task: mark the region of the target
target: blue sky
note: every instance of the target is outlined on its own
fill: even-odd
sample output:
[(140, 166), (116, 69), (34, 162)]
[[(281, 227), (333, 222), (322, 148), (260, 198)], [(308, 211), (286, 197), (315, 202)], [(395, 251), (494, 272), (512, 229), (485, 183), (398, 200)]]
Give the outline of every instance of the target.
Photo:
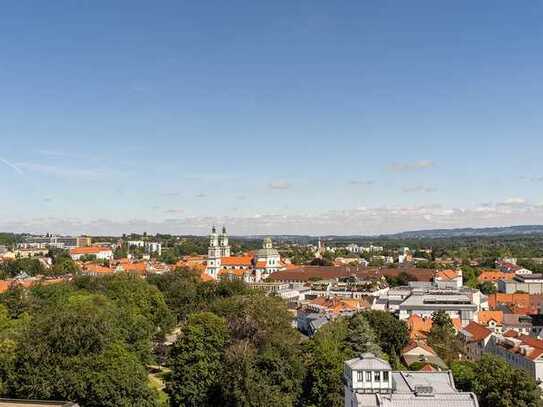
[(543, 223), (543, 24), (543, 2), (469, 1), (440, 2), (342, 1), (207, 1), (203, 2), (77, 1), (34, 2), (22, 0), (1, 5), (0, 21), (0, 181), (4, 197), (0, 201), (0, 230), (41, 232), (92, 233), (152, 232), (205, 233), (210, 223), (227, 223), (234, 233), (379, 233), (422, 228)]

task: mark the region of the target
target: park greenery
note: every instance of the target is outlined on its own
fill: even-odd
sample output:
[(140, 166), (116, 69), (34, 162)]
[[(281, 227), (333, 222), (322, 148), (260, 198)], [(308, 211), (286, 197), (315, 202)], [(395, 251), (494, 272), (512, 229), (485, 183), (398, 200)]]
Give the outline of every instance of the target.
[[(179, 269), (174, 272), (150, 276), (146, 279), (128, 274), (118, 274), (101, 277), (79, 276), (68, 282), (23, 288), (14, 286), (0, 296), (0, 397), (73, 400), (83, 406), (279, 406), (338, 407), (343, 405), (344, 388), (342, 382), (343, 363), (363, 352), (372, 352), (389, 361), (394, 369), (403, 368), (398, 357), (409, 339), (407, 325), (386, 311), (367, 311), (334, 319), (320, 329), (314, 337), (306, 338), (291, 326), (292, 315), (282, 299), (250, 289), (240, 281), (202, 282), (197, 273), (187, 269)], [(533, 400), (538, 391), (530, 376), (501, 362), (485, 358), (482, 364), (458, 361), (459, 351), (450, 318), (437, 313), (428, 340), (437, 352), (453, 369), (459, 388), (478, 393), (482, 406), (540, 406)], [(156, 378), (150, 374), (152, 369), (160, 369), (164, 387), (152, 385)], [(506, 398), (495, 402), (496, 392), (524, 404), (507, 404)], [(65, 256), (59, 251), (54, 261), (61, 265)], [(164, 344), (168, 337), (173, 343), (166, 351)]]

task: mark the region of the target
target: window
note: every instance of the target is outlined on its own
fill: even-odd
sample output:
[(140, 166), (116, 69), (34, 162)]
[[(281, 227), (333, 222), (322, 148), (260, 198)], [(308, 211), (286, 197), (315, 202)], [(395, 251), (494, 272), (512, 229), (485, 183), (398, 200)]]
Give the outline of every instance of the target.
[(366, 372), (366, 382), (371, 382), (371, 372), (367, 371), (369, 372)]
[(380, 380), (380, 373), (379, 371), (375, 371), (374, 374), (374, 380), (375, 382), (379, 382)]
[(363, 373), (362, 371), (358, 371), (357, 374), (357, 378), (358, 382), (362, 382), (363, 380)]
[(383, 380), (384, 382), (388, 382), (389, 378), (389, 373), (388, 371), (384, 371), (383, 374)]

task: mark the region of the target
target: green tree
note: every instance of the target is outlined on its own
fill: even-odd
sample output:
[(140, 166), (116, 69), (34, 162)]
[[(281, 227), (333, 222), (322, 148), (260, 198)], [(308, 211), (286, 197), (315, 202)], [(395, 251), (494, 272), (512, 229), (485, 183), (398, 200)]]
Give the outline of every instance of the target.
[(395, 355), (397, 360), (397, 355), (400, 355), (402, 349), (407, 343), (409, 339), (409, 330), (405, 322), (401, 321), (392, 314), (388, 312), (373, 310), (368, 310), (363, 313), (364, 318), (368, 320), (370, 326), (376, 334), (378, 341), (378, 343), (383, 351), (390, 356), (392, 362), (392, 355)]
[[(237, 295), (227, 298), (217, 299), (212, 309), (227, 320), (231, 331), (233, 341), (227, 362), (231, 363), (231, 367), (237, 369), (247, 368), (245, 376), (241, 377), (235, 386), (224, 388), (225, 400), (226, 405), (272, 405), (291, 406), (295, 404), (301, 393), (304, 374), (304, 368), (299, 343), (300, 335), (291, 325), (292, 317), (282, 299), (275, 297), (268, 297), (256, 291), (248, 295)], [(252, 388), (260, 389), (261, 398), (269, 394), (271, 398), (264, 404), (251, 404), (253, 399), (243, 393), (243, 382)]]
[(489, 281), (485, 281), (483, 282), (478, 284), (478, 288), (483, 294), (488, 295), (496, 293), (497, 291), (495, 283)]
[(351, 350), (355, 355), (368, 352), (381, 356), (382, 351), (380, 347), (375, 333), (365, 316), (361, 314), (356, 314), (348, 319), (348, 331), (345, 340), (345, 346)]
[(377, 342), (376, 336), (366, 318), (361, 314), (357, 314), (351, 317), (341, 317), (327, 324), (318, 331), (316, 335), (304, 345), (306, 369), (307, 373), (304, 386), (303, 404), (310, 406), (322, 406), (339, 407), (344, 405), (344, 391), (342, 379), (344, 362), (364, 352), (371, 352), (382, 357), (382, 352)]
[(113, 303), (101, 295), (75, 294), (66, 303), (52, 305), (33, 316), (31, 320), (25, 328), (15, 353), (14, 369), (8, 380), (7, 386), (10, 395), (22, 398), (49, 399), (64, 399), (78, 402), (82, 407), (115, 406), (156, 406), (156, 396), (147, 385), (147, 374), (136, 355), (128, 351), (123, 341)]
[[(180, 336), (173, 346), (170, 356), (170, 362), (172, 369), (171, 379), (168, 385), (171, 406), (215, 406), (220, 393), (220, 385), (224, 376), (225, 370), (223, 366), (224, 350), (230, 338), (229, 331), (225, 319), (211, 313), (196, 313), (191, 315), (184, 325)], [(231, 371), (227, 381), (232, 380)]]
[(460, 347), (456, 335), (456, 331), (449, 315), (444, 311), (437, 311), (432, 314), (432, 327), (427, 339), (428, 339), (428, 343), (441, 358), (447, 363), (457, 359), (460, 351)]
[(543, 406), (541, 390), (537, 384), (527, 372), (514, 368), (505, 361), (497, 357), (485, 354), (479, 362), (455, 361), (451, 366), (457, 388), (463, 391), (472, 391), (477, 395), (480, 407), (539, 407)]
[(117, 304), (116, 311), (119, 316), (119, 327), (130, 349), (138, 354), (143, 361), (152, 362), (152, 338), (162, 338), (173, 328), (175, 319), (165, 302), (163, 294), (154, 286), (138, 276), (123, 273), (100, 277), (91, 277), (85, 276), (74, 279), (74, 287), (96, 293), (100, 293), (111, 299)]

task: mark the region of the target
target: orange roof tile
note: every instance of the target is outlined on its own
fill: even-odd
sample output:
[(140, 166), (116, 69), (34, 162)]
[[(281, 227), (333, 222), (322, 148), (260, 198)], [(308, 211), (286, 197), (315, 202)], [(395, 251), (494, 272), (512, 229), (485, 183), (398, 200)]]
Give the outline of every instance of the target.
[(407, 320), (407, 324), (410, 330), (410, 336), (413, 338), (426, 337), (430, 331), (432, 326), (432, 322), (431, 318), (423, 318), (413, 313)]
[(479, 283), (480, 282), (491, 281), (491, 282), (495, 281), (504, 280), (511, 280), (516, 276), (512, 273), (505, 273), (497, 271), (485, 271), (480, 274), (478, 278)]
[(522, 341), (522, 343), (534, 348), (531, 352), (527, 355), (529, 359), (534, 360), (538, 358), (539, 356), (543, 354), (543, 340), (538, 339), (530, 336), (524, 335), (523, 335), (518, 338)]
[(252, 262), (253, 258), (252, 256), (231, 256), (229, 257), (222, 257), (221, 260), (221, 265), (236, 266), (248, 266), (248, 267), (252, 266)]
[(488, 295), (488, 303), (490, 308), (493, 309), (499, 304), (519, 305), (520, 306), (525, 307), (529, 306), (530, 302), (530, 294), (524, 293), (507, 294), (503, 293), (497, 293)]
[(452, 280), (458, 277), (458, 272), (453, 270), (441, 270), (436, 273), (436, 277), (441, 279), (444, 280)]
[(488, 325), (489, 322), (493, 320), (494, 321), (499, 325), (502, 325), (503, 321), (503, 312), (501, 311), (479, 311), (478, 316), (479, 322), (483, 325)]
[(266, 266), (266, 261), (260, 261), (256, 262), (256, 268), (260, 269), (261, 268), (265, 268)]
[[(432, 321), (431, 317), (425, 318), (419, 316), (413, 313), (406, 321), (409, 329), (410, 329), (410, 338), (416, 339), (425, 338), (429, 333), (432, 327)], [(462, 321), (458, 318), (450, 318), (453, 324), (456, 331), (460, 331), (462, 327)]]
[(75, 254), (73, 255), (82, 254), (97, 254), (104, 251), (111, 251), (111, 249), (106, 247), (92, 246), (88, 246), (90, 247), (77, 247), (70, 250), (70, 254)]
[(492, 333), (489, 329), (482, 325), (474, 321), (470, 321), (470, 322), (467, 326), (463, 328), (463, 331), (465, 331), (471, 335), (472, 341), (478, 342), (486, 338), (487, 337)]
[(84, 266), (85, 271), (92, 273), (100, 274), (104, 274), (111, 273), (114, 271), (111, 268), (102, 266), (95, 263), (89, 263)]

